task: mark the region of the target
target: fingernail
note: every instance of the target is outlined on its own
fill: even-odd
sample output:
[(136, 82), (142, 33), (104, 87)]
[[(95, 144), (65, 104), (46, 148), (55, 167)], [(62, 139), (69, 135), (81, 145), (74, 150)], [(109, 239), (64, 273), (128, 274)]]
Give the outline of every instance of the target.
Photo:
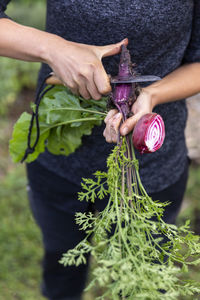
[(122, 134), (122, 135), (126, 135), (127, 134), (129, 129), (127, 128), (129, 127), (125, 127), (121, 130)]
[(114, 117), (114, 119), (119, 119), (117, 118), (121, 117), (121, 113), (117, 113)]

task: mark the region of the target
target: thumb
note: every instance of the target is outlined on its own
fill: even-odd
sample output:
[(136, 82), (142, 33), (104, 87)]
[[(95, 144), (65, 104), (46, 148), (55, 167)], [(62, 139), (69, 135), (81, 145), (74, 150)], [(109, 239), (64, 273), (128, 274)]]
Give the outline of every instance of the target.
[(145, 113), (138, 113), (134, 115), (126, 120), (122, 125), (120, 129), (120, 132), (122, 136), (126, 135), (130, 132), (132, 131), (136, 124), (142, 116)]
[(107, 46), (101, 46), (99, 47), (100, 53), (100, 58), (101, 58), (114, 55), (120, 53), (121, 49), (121, 46), (124, 45), (128, 45), (128, 39), (126, 38), (121, 41), (115, 44), (105, 45)]

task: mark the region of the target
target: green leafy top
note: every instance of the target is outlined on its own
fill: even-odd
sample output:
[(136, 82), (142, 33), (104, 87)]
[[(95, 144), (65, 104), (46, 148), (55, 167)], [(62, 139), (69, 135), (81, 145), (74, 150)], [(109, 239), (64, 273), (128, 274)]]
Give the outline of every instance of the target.
[[(90, 135), (94, 126), (96, 125), (100, 125), (105, 116), (106, 106), (106, 99), (105, 97), (98, 101), (92, 100), (86, 100), (80, 97), (75, 96), (66, 87), (55, 87), (46, 94), (45, 95), (40, 104), (39, 113), (40, 135), (39, 141), (35, 149), (34, 153), (30, 154), (26, 160), (26, 162), (30, 162), (36, 159), (40, 153), (44, 152), (46, 147), (51, 153), (68, 155), (76, 150), (81, 144), (82, 135)], [(10, 153), (14, 162), (19, 162), (23, 158), (27, 145), (27, 141), (31, 115), (25, 112), (24, 112), (14, 126), (13, 135), (10, 144)], [(35, 123), (32, 130), (31, 140), (33, 144), (36, 137), (36, 127)], [(32, 105), (33, 111), (36, 105)]]
[(127, 155), (127, 149), (131, 150), (128, 143), (116, 147), (107, 159), (108, 172), (95, 172), (95, 179), (83, 179), (82, 190), (79, 194), (79, 200), (94, 202), (98, 199), (107, 198), (107, 205), (105, 209), (97, 214), (92, 212), (76, 213), (76, 222), (81, 230), (85, 231), (86, 236), (81, 242), (64, 254), (60, 262), (66, 266), (79, 265), (85, 262), (89, 252), (93, 256), (96, 265), (92, 273), (92, 278), (86, 290), (98, 286), (103, 287), (101, 296), (95, 299), (104, 300), (110, 299), (119, 300), (131, 300), (135, 299), (148, 300), (176, 300), (180, 296), (194, 296), (200, 292), (200, 282), (185, 281), (180, 275), (188, 271), (188, 265), (200, 265), (200, 239), (190, 231), (188, 221), (182, 226), (178, 227), (172, 224), (165, 223), (162, 218), (165, 207), (168, 203), (160, 203), (151, 199), (147, 194), (141, 182), (138, 170), (138, 163), (135, 157), (133, 149)]

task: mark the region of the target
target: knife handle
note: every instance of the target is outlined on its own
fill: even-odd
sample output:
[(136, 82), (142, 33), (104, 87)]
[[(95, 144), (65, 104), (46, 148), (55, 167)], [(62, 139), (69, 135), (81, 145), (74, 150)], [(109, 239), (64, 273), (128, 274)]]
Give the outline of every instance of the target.
[(51, 85), (63, 85), (62, 81), (59, 79), (54, 75), (53, 75), (46, 80), (46, 84)]

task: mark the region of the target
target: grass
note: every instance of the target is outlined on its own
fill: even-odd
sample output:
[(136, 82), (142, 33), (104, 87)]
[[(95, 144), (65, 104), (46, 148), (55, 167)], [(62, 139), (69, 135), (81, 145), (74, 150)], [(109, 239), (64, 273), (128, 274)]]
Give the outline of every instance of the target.
[(41, 239), (40, 233), (32, 218), (28, 205), (26, 193), (26, 181), (25, 177), (24, 166), (18, 166), (8, 171), (8, 172), (1, 182), (0, 187), (0, 209), (1, 213), (0, 252), (1, 261), (0, 274), (0, 299), (5, 300), (13, 299), (28, 300), (42, 299), (39, 291), (38, 284), (40, 280), (40, 263), (42, 254)]
[(42, 249), (41, 236), (38, 228), (35, 224), (32, 217), (27, 199), (26, 188), (26, 178), (24, 165), (14, 165), (9, 158), (8, 149), (8, 140), (10, 136), (13, 121), (4, 117), (0, 122), (0, 154), (1, 158), (0, 163), (0, 255), (1, 259), (0, 266), (0, 300), (28, 300), (43, 299), (40, 295), (39, 286), (40, 276), (41, 278), (40, 263), (43, 251)]

